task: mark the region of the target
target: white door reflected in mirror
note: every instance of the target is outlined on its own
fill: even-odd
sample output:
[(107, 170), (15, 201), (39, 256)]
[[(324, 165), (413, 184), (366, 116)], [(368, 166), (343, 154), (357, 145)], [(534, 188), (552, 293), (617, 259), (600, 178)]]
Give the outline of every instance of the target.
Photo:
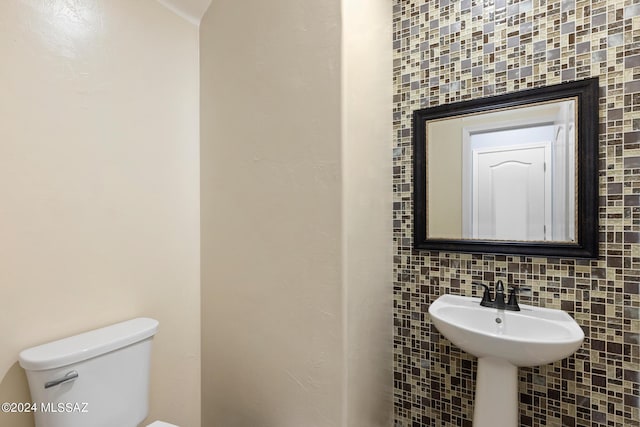
[(549, 188), (551, 180), (545, 166), (550, 149), (548, 142), (532, 146), (520, 146), (516, 145), (473, 151), (473, 187), (472, 192), (473, 210), (464, 209), (463, 218), (470, 215), (473, 239), (517, 240), (521, 241), (532, 240), (546, 240), (547, 230), (551, 231), (551, 205)]

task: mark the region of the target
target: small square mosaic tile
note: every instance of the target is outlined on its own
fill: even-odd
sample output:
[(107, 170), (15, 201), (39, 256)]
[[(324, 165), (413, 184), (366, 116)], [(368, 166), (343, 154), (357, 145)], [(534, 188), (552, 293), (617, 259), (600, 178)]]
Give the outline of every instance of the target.
[[(507, 283), (531, 286), (531, 292), (521, 296), (521, 303), (567, 310), (585, 330), (585, 343), (573, 356), (553, 364), (520, 369), (519, 409), (521, 426), (640, 427), (640, 0), (393, 0), (394, 95), (394, 176), (394, 395), (395, 427), (446, 426), (472, 426), (477, 360), (450, 343), (430, 324), (428, 305), (442, 293), (480, 296), (470, 283), (476, 280), (491, 283), (500, 278)], [(600, 258), (593, 260), (416, 251), (412, 248), (413, 201), (411, 120), (412, 110), (597, 76), (600, 80), (599, 191)]]

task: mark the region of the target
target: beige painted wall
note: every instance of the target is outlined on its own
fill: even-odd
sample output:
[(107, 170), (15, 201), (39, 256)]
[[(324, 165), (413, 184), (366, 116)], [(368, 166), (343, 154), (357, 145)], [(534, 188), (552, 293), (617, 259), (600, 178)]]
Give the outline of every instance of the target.
[(341, 292), (340, 57), (339, 1), (303, 2), (296, 0), (253, 1), (219, 0), (214, 1), (202, 20), (200, 30), (201, 83), (202, 291), (203, 425), (233, 427), (326, 427), (339, 425), (342, 412), (342, 304)]
[(391, 165), (392, 106), (391, 74), (392, 67), (391, 40), (392, 9), (388, 0), (342, 0), (343, 134), (342, 168), (343, 184), (343, 277), (345, 317), (347, 321), (345, 334), (346, 370), (345, 380), (347, 409), (342, 427), (365, 427), (390, 426), (393, 412), (392, 337), (391, 309), (392, 305), (392, 222)]
[[(136, 316), (151, 316), (160, 320), (160, 330), (155, 340), (152, 371), (151, 416), (186, 426), (200, 425), (199, 319), (198, 30), (156, 2), (123, 0), (70, 2), (66, 1), (6, 0), (0, 2), (0, 56), (4, 59), (0, 72), (0, 199), (0, 401), (29, 401), (24, 373), (16, 364), (20, 349)], [(32, 426), (32, 417), (0, 413), (0, 425)]]
[[(375, 22), (362, 34), (345, 35), (352, 27), (363, 31), (367, 20), (357, 21), (357, 2), (279, 0), (242, 2), (223, 0), (213, 2), (201, 24), (201, 109), (203, 426), (319, 427), (365, 425), (390, 425), (391, 406), (391, 255), (389, 250), (391, 215), (390, 161), (390, 38), (370, 52), (354, 43), (385, 38), (384, 34), (370, 34), (375, 29), (388, 32), (391, 10), (378, 1), (367, 17), (385, 20), (384, 24)], [(358, 74), (372, 65), (386, 67), (357, 82)]]

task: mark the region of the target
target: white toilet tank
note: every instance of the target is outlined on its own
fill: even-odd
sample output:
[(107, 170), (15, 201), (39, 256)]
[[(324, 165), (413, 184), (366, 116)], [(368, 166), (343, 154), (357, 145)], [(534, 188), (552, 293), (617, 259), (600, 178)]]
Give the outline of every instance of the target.
[(137, 318), (24, 350), (19, 354), (19, 363), (26, 371), (35, 411), (36, 427), (136, 427), (146, 418), (148, 411), (149, 374), (152, 339), (158, 329), (158, 321), (150, 318)]

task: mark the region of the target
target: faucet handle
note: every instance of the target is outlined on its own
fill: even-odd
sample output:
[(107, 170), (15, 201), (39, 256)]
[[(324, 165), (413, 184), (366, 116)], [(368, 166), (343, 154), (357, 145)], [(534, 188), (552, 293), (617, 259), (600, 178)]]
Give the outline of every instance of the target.
[(482, 283), (478, 282), (472, 282), (473, 285), (478, 286), (482, 286), (484, 289), (483, 296), (480, 305), (483, 306), (491, 307), (492, 305), (491, 293), (490, 288), (486, 285)]
[(520, 311), (519, 305), (518, 304), (517, 297), (516, 293), (519, 291), (519, 287), (515, 286), (510, 286), (509, 289), (509, 294), (508, 301), (506, 305), (506, 306), (509, 310), (516, 311)]

